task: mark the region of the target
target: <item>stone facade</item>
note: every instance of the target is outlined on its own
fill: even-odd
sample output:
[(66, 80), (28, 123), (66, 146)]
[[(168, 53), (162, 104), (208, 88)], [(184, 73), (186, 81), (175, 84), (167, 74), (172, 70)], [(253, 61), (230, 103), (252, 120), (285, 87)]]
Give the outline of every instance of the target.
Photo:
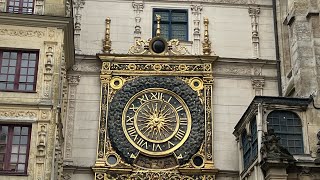
[[(0, 179), (21, 180), (32, 180), (36, 179), (40, 180), (51, 179), (61, 179), (62, 174), (63, 152), (63, 134), (62, 130), (65, 113), (62, 109), (67, 98), (65, 93), (66, 89), (66, 70), (72, 65), (74, 57), (73, 47), (72, 26), (72, 18), (65, 18), (65, 6), (64, 2), (35, 0), (34, 14), (45, 15), (42, 16), (5, 13), (7, 1), (0, 1), (0, 7), (1, 11), (0, 16), (0, 46), (2, 51), (7, 50), (35, 50), (39, 54), (37, 71), (36, 88), (35, 92), (28, 93), (24, 92), (0, 92), (0, 119), (1, 125), (11, 124), (20, 125), (22, 124), (31, 126), (30, 150), (26, 175), (22, 176), (16, 176), (1, 174)], [(48, 15), (55, 15), (56, 17), (46, 16)]]
[[(104, 1), (98, 0), (35, 0), (34, 15), (15, 14), (5, 13), (8, 1), (0, 0), (0, 47), (10, 49), (31, 49), (39, 51), (39, 61), (36, 88), (35, 93), (0, 92), (0, 124), (30, 124), (32, 128), (27, 176), (5, 176), (0, 173), (0, 179), (19, 180), (34, 180), (60, 179), (69, 180), (108, 179), (116, 176), (103, 172), (99, 174), (99, 166), (106, 167), (106, 150), (114, 152), (105, 133), (107, 128), (101, 119), (102, 113), (105, 109), (103, 88), (109, 87), (108, 96), (112, 98), (116, 90), (111, 88), (111, 77), (122, 76), (129, 81), (141, 75), (166, 75), (161, 66), (176, 62), (185, 65), (183, 61), (201, 64), (210, 60), (210, 74), (206, 74), (206, 69), (199, 77), (208, 78), (207, 92), (197, 91), (200, 97), (210, 91), (210, 98), (203, 98), (203, 104), (207, 104), (206, 116), (212, 116), (212, 123), (205, 134), (207, 145), (198, 151), (205, 151), (206, 159), (211, 161), (210, 166), (204, 165), (210, 175), (197, 178), (225, 180), (245, 179), (249, 180), (272, 179), (319, 179), (319, 166), (315, 160), (320, 158), (319, 136), (319, 97), (318, 53), (319, 35), (319, 2), (311, 0), (276, 0), (278, 44), (275, 36), (272, 0), (183, 0), (179, 1), (125, 0)], [(293, 164), (288, 158), (281, 161), (268, 159), (272, 146), (263, 141), (271, 136), (268, 132), (267, 117), (274, 110), (290, 110), (301, 118), (304, 150), (302, 154), (292, 156), (296, 160)], [(177, 47), (166, 54), (156, 55), (146, 51), (146, 47), (138, 43), (146, 43), (153, 35), (153, 9), (172, 9), (187, 10), (187, 41), (171, 42), (170, 47)], [(257, 120), (258, 154), (249, 167), (244, 167), (243, 147), (241, 135), (246, 129), (249, 133), (251, 117)], [(125, 68), (123, 72), (113, 71), (108, 75), (106, 61), (102, 62), (103, 57), (113, 62), (145, 63), (160, 68), (154, 72), (141, 71), (138, 75)], [(155, 178), (161, 175), (167, 178), (190, 178), (189, 176), (156, 172), (150, 173), (134, 172), (132, 177)], [(172, 73), (186, 81), (197, 73), (187, 75), (180, 67)], [(278, 89), (282, 90), (284, 96), (292, 97), (292, 99), (280, 98)], [(121, 159), (122, 170), (126, 170), (127, 164)], [(280, 74), (277, 68), (280, 60), (281, 65)], [(282, 87), (278, 88), (280, 76)], [(131, 176), (122, 176), (117, 178), (131, 178)], [(279, 144), (272, 144), (279, 149)], [(141, 49), (134, 49), (140, 45)]]

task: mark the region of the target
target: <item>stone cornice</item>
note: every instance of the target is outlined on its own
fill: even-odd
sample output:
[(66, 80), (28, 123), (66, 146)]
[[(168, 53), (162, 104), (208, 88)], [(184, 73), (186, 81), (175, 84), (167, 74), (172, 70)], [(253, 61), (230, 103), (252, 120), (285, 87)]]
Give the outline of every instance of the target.
[(62, 29), (64, 30), (65, 57), (67, 61), (67, 69), (73, 65), (74, 63), (74, 47), (73, 26), (73, 18), (71, 17), (45, 16), (39, 15), (15, 14), (13, 13), (7, 13), (1, 12), (0, 15), (0, 24), (2, 25), (23, 26), (36, 27), (43, 28), (52, 27)]

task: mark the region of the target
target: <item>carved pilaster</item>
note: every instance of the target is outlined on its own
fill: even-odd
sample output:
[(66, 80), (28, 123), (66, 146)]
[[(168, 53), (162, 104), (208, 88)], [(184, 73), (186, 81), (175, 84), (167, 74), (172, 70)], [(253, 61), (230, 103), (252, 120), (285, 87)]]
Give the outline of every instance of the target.
[(45, 62), (44, 77), (44, 84), (43, 89), (44, 87), (43, 94), (43, 99), (50, 99), (52, 96), (52, 81), (54, 69), (54, 64), (55, 58), (54, 60), (55, 54), (55, 47), (56, 43), (54, 42), (45, 42), (46, 56)]
[(265, 82), (265, 79), (262, 77), (256, 77), (251, 79), (253, 88), (255, 92), (255, 95), (258, 96), (262, 96), (263, 94), (263, 90)]
[(70, 17), (71, 15), (71, 1), (73, 0), (66, 0), (65, 7), (65, 11), (66, 9), (65, 15), (66, 17)]
[(105, 37), (104, 42), (103, 51), (106, 53), (110, 53), (111, 51), (111, 45), (110, 30), (110, 26), (111, 20), (108, 16), (105, 21), (106, 23)]
[(200, 53), (200, 28), (201, 12), (203, 8), (203, 6), (201, 5), (191, 5), (192, 16), (193, 20), (193, 24), (194, 28), (193, 32), (194, 44), (194, 54), (199, 55)]
[(141, 39), (141, 28), (140, 24), (141, 20), (141, 15), (140, 15), (143, 11), (144, 7), (144, 3), (142, 2), (132, 2), (132, 6), (134, 10), (135, 18), (135, 22), (134, 39), (135, 41), (139, 39)]
[(206, 128), (205, 137), (205, 151), (206, 165), (205, 163), (206, 168), (212, 168), (214, 167), (213, 162), (213, 120), (212, 101), (213, 85), (213, 81), (214, 81), (212, 76), (207, 76), (209, 77), (204, 77), (204, 90), (205, 118), (205, 130)]
[(44, 0), (36, 0), (35, 3), (35, 7), (34, 11), (36, 11), (34, 13), (38, 15), (43, 15), (44, 13)]
[(258, 26), (259, 24), (259, 20), (260, 8), (258, 7), (249, 7), (248, 11), (251, 18), (252, 36), (253, 55), (254, 58), (259, 58), (260, 56), (259, 38), (259, 30)]
[(81, 23), (81, 19), (82, 15), (81, 12), (85, 4), (85, 0), (73, 0), (74, 18), (74, 37), (75, 49), (76, 53), (80, 53), (81, 52), (80, 47), (80, 41)]
[(64, 160), (66, 165), (71, 165), (72, 163), (72, 144), (73, 130), (75, 115), (76, 98), (77, 86), (80, 80), (80, 75), (77, 75), (71, 74), (67, 76), (67, 78), (69, 86), (68, 99), (67, 115), (66, 119), (67, 117), (65, 128), (65, 143), (64, 148), (65, 146)]
[(6, 0), (0, 0), (0, 12), (5, 12), (6, 10)]
[(211, 43), (209, 37), (209, 30), (208, 28), (209, 24), (209, 20), (208, 18), (204, 18), (204, 40), (202, 44), (203, 52), (204, 55), (210, 55), (212, 53), (211, 48)]
[(37, 180), (44, 180), (45, 178), (45, 172), (46, 156), (47, 138), (47, 136), (48, 124), (44, 123), (39, 123), (38, 126), (37, 150), (36, 161), (36, 174)]

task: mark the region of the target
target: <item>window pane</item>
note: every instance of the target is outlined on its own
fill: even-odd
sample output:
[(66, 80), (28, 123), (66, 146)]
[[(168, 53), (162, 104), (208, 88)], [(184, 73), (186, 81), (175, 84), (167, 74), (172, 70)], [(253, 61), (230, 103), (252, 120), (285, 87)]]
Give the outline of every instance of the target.
[(187, 13), (185, 12), (173, 12), (172, 15), (172, 21), (175, 22), (187, 22)]
[(27, 68), (21, 68), (20, 73), (22, 75), (26, 75), (27, 73)]
[(13, 59), (17, 59), (17, 52), (12, 52), (10, 58)]
[(29, 68), (28, 71), (28, 75), (34, 75), (35, 69), (36, 68)]
[(21, 67), (28, 67), (28, 60), (22, 60), (21, 63)]
[(18, 171), (24, 172), (25, 170), (25, 164), (18, 164)]
[(21, 145), (19, 151), (19, 153), (24, 154), (26, 154), (27, 146), (25, 145)]
[(13, 138), (13, 142), (11, 143), (15, 144), (19, 144), (20, 142), (20, 136), (14, 136)]
[(15, 74), (15, 67), (10, 67), (9, 70), (9, 74)]
[(172, 24), (172, 39), (187, 40), (187, 25), (183, 24)]
[(19, 145), (12, 145), (12, 148), (11, 152), (16, 154), (17, 152), (18, 154)]
[(23, 91), (24, 90), (26, 89), (26, 85), (24, 84), (19, 84), (19, 88), (18, 89)]
[(6, 84), (4, 83), (0, 83), (0, 89), (5, 89), (6, 88)]
[(1, 73), (7, 74), (8, 72), (8, 67), (2, 67), (1, 69)]
[(34, 90), (34, 86), (32, 85), (27, 85), (26, 90), (30, 91), (33, 90)]
[(10, 60), (10, 66), (14, 66), (15, 67), (16, 66), (16, 62), (18, 61), (14, 60)]
[(26, 159), (26, 155), (19, 155), (19, 161), (17, 162), (21, 163), (25, 163)]
[(18, 160), (18, 155), (14, 154), (11, 155), (10, 163), (16, 163)]
[(2, 62), (2, 66), (8, 66), (9, 64), (9, 60), (5, 59), (3, 59)]
[(21, 135), (28, 135), (29, 128), (27, 127), (22, 127)]
[(29, 53), (22, 53), (22, 59), (24, 60), (28, 60), (29, 58)]
[(154, 14), (154, 20), (156, 21), (157, 20), (156, 15), (160, 15), (161, 17), (161, 21), (169, 21), (169, 12), (163, 12), (155, 11)]
[(32, 60), (36, 60), (36, 54), (34, 53), (30, 53), (30, 55), (29, 59)]
[(21, 136), (21, 140), (20, 143), (23, 144), (27, 144), (28, 138), (27, 136)]
[(36, 61), (29, 61), (29, 67), (35, 67)]
[(20, 76), (19, 82), (26, 82), (26, 78), (27, 80), (26, 76)]
[(20, 132), (21, 128), (19, 127), (14, 127), (14, 135), (20, 135)]
[(11, 84), (7, 83), (7, 85), (6, 89), (11, 90), (15, 89), (14, 88), (14, 84)]
[(10, 57), (10, 52), (3, 52), (3, 58), (7, 58), (6, 59)]

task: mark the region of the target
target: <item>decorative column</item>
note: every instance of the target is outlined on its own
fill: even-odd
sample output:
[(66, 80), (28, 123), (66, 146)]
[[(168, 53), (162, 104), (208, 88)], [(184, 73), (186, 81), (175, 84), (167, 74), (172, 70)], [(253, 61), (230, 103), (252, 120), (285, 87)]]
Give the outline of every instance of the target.
[(262, 96), (263, 94), (263, 90), (265, 82), (265, 81), (264, 77), (255, 77), (251, 79), (253, 88), (254, 90), (255, 95), (258, 96)]
[(35, 9), (34, 7), (35, 14), (40, 15), (44, 15), (44, 0), (36, 0), (35, 3)]
[(249, 7), (249, 9), (248, 11), (251, 18), (252, 36), (253, 55), (254, 58), (259, 58), (260, 56), (259, 38), (259, 35), (258, 30), (259, 32), (258, 25), (258, 20), (260, 12), (260, 8), (258, 7)]
[(67, 165), (72, 165), (73, 161), (72, 160), (72, 149), (73, 135), (74, 121), (75, 117), (76, 99), (77, 86), (80, 80), (80, 75), (71, 74), (67, 76), (68, 84), (69, 84), (68, 101), (67, 114), (65, 128), (65, 143), (64, 148), (65, 146), (64, 157), (64, 164)]
[(79, 54), (80, 52), (81, 54), (80, 45), (80, 40), (81, 24), (81, 20), (82, 14), (81, 16), (81, 11), (85, 4), (85, 0), (73, 0), (74, 16), (74, 38), (75, 48), (75, 52)]
[(191, 5), (192, 16), (193, 20), (193, 27), (194, 25), (193, 35), (194, 49), (193, 47), (194, 52), (192, 52), (196, 55), (200, 55), (200, 28), (201, 12), (203, 8), (203, 6), (201, 5)]
[(140, 24), (141, 20), (141, 15), (140, 17), (141, 12), (143, 12), (144, 7), (144, 3), (142, 2), (132, 2), (132, 6), (134, 10), (135, 18), (135, 22), (134, 39), (135, 41), (141, 39), (141, 28)]

